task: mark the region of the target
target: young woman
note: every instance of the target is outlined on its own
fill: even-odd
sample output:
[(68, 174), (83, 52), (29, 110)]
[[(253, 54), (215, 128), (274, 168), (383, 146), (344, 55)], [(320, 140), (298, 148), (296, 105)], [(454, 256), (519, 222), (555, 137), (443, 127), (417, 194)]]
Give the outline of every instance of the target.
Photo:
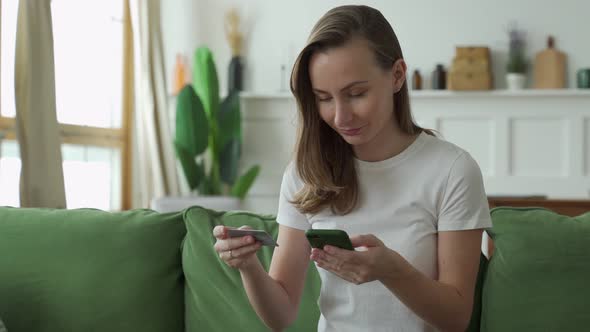
[[(397, 37), (388, 22), (378, 10), (365, 6), (342, 6), (330, 10), (317, 23), (293, 67), (291, 88), (298, 104), (300, 123), (295, 161), (284, 171), (277, 220), (280, 225), (278, 239), (280, 246), (275, 249), (269, 273), (265, 272), (255, 253), (261, 246), (250, 237), (226, 239), (226, 227), (218, 226), (213, 230), (217, 240), (215, 248), (225, 263), (239, 269), (249, 300), (259, 316), (272, 330), (280, 330), (290, 325), (296, 317), (309, 259), (316, 262), (322, 281), (319, 303), (321, 314), (318, 331), (464, 331), (470, 319), (481, 245), (482, 229), (491, 226), (486, 196), (479, 166), (467, 152), (415, 124), (411, 115), (406, 75), (406, 66)], [(329, 246), (312, 250), (304, 234), (309, 229), (344, 229), (350, 236), (356, 251), (349, 251)]]

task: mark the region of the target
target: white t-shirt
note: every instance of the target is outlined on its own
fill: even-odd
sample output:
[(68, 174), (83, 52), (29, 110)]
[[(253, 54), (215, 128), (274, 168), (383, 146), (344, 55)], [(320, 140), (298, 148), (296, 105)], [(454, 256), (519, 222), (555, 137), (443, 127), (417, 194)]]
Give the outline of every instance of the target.
[[(316, 215), (300, 213), (290, 202), (302, 184), (293, 164), (286, 169), (282, 182), (277, 219), (280, 224), (301, 230), (312, 229), (343, 229), (350, 235), (374, 234), (388, 247), (396, 251), (416, 268), (432, 279), (437, 279), (437, 232), (474, 229), (491, 227), (491, 220), (481, 172), (475, 160), (465, 151), (451, 143), (422, 132), (413, 143), (401, 153), (387, 160), (376, 162), (355, 160), (359, 179), (359, 203), (356, 209), (344, 216), (333, 215), (328, 207)], [(318, 268), (322, 283), (319, 303), (321, 315), (317, 331), (430, 331), (435, 330), (404, 305), (379, 280), (356, 286), (321, 268)]]

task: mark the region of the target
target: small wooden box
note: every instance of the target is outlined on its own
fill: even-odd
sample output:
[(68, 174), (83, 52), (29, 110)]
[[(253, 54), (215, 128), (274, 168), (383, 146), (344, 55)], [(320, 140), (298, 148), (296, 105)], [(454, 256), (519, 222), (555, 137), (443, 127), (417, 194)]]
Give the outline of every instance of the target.
[(487, 90), (492, 89), (493, 82), (492, 81), (492, 75), (488, 72), (468, 72), (450, 71), (448, 79), (448, 86), (449, 90), (462, 91)]
[(484, 58), (488, 60), (489, 62), (490, 58), (490, 51), (488, 47), (481, 46), (481, 47), (462, 46), (457, 46), (456, 49), (455, 56), (458, 57), (465, 57)]
[(474, 73), (472, 74), (486, 73), (490, 71), (490, 63), (487, 58), (467, 56), (457, 56), (453, 59), (452, 66), (452, 71)]

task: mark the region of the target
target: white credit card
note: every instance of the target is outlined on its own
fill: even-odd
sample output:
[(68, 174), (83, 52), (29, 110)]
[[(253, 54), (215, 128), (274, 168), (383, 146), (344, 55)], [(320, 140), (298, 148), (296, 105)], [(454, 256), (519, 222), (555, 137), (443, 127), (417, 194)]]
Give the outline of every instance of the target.
[(228, 237), (240, 237), (249, 235), (254, 237), (258, 241), (262, 243), (262, 245), (271, 246), (280, 246), (276, 242), (272, 237), (272, 236), (265, 231), (261, 230), (241, 229), (227, 229)]

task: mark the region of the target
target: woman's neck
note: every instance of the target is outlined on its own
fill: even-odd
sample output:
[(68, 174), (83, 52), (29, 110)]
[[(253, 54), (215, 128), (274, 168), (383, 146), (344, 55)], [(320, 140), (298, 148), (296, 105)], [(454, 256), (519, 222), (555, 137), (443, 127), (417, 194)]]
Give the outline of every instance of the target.
[(399, 154), (409, 147), (419, 135), (411, 135), (403, 132), (394, 124), (389, 128), (385, 128), (374, 138), (370, 141), (362, 145), (353, 146), (353, 150), (356, 157), (361, 160), (369, 162), (375, 162), (385, 160), (393, 157)]

